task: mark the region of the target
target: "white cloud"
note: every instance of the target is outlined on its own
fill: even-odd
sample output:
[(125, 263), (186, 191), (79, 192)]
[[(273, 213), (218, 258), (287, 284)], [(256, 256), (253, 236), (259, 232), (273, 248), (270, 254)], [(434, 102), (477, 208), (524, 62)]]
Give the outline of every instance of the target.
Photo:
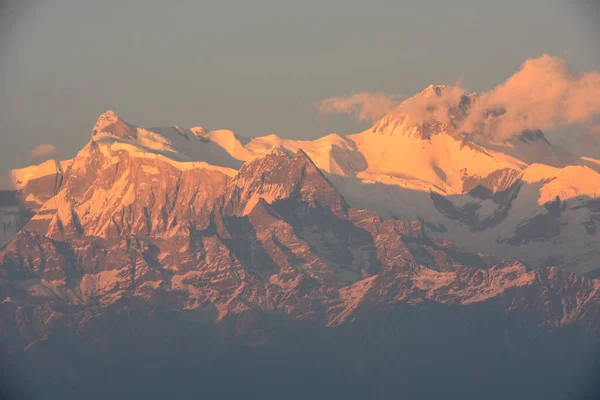
[[(545, 54), (540, 57), (526, 60), (519, 70), (506, 81), (495, 88), (482, 94), (463, 126), (464, 130), (470, 131), (474, 130), (486, 135), (498, 138), (508, 137), (528, 129), (550, 130), (562, 126), (574, 124), (587, 124), (600, 114), (600, 74), (593, 72), (576, 74), (569, 70), (565, 60)], [(504, 114), (494, 117), (486, 117), (485, 111), (503, 109)]]
[[(576, 124), (594, 126), (600, 119), (600, 72), (573, 73), (563, 59), (545, 54), (539, 57), (526, 60), (517, 72), (501, 84), (491, 90), (480, 94), (460, 127), (464, 131), (500, 139), (509, 137), (527, 130), (548, 130)], [(467, 91), (459, 86), (454, 86), (443, 90), (438, 96), (415, 96), (401, 103), (396, 95), (362, 92), (346, 97), (336, 97), (324, 100), (320, 105), (321, 115), (327, 115), (335, 112), (353, 115), (361, 122), (373, 121), (391, 112), (401, 112), (416, 123), (420, 123), (432, 117), (441, 122), (448, 122), (448, 107), (455, 107)], [(600, 131), (599, 125), (589, 132), (596, 134)]]
[(327, 99), (321, 102), (319, 107), (321, 115), (329, 115), (335, 113), (343, 113), (355, 116), (359, 122), (373, 122), (391, 111), (400, 104), (399, 96), (381, 93), (360, 92), (350, 96), (344, 97), (335, 97)]
[(30, 154), (31, 158), (37, 160), (35, 161), (39, 161), (42, 159), (50, 159), (58, 156), (60, 152), (58, 148), (50, 144), (41, 144), (33, 150)]

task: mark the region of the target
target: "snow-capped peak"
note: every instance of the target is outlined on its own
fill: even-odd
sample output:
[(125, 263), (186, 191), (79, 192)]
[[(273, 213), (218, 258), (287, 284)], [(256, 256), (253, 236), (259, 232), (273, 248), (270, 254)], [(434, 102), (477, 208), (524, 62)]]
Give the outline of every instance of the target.
[(92, 137), (96, 137), (103, 134), (117, 137), (125, 139), (128, 138), (137, 138), (137, 133), (135, 127), (125, 122), (112, 110), (108, 110), (99, 117), (92, 131)]
[(208, 132), (202, 127), (194, 127), (189, 129), (195, 136), (202, 138), (208, 138)]
[(120, 119), (116, 113), (112, 110), (107, 110), (106, 112), (99, 116), (98, 120), (103, 120), (111, 122), (115, 122), (119, 120), (121, 120)]
[(273, 145), (267, 150), (265, 154), (268, 155), (286, 156), (290, 157), (292, 154), (286, 150), (286, 149), (279, 145)]
[(445, 85), (437, 84), (434, 84), (430, 85), (417, 95), (419, 96), (423, 96), (427, 97), (434, 96), (441, 96), (444, 91), (446, 91), (451, 88)]
[(372, 130), (383, 136), (389, 136), (398, 134), (421, 140), (429, 140), (432, 136), (443, 132), (450, 133), (458, 126), (465, 116), (470, 102), (471, 98), (467, 96), (462, 88), (439, 85), (430, 85), (421, 92), (407, 99), (380, 120), (373, 126)]

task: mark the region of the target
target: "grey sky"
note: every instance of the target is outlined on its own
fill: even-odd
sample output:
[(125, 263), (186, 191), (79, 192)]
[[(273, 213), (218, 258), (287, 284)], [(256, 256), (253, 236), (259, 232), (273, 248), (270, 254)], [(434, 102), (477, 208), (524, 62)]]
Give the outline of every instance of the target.
[(41, 143), (54, 144), (65, 158), (71, 156), (87, 142), (96, 117), (110, 108), (127, 121), (147, 127), (179, 124), (186, 127), (201, 125), (208, 129), (229, 128), (241, 135), (253, 136), (271, 133), (297, 138), (314, 138), (332, 132), (349, 133), (362, 128), (348, 116), (320, 117), (314, 104), (327, 97), (347, 95), (361, 90), (412, 94), (432, 83), (454, 84), (457, 80), (473, 91), (487, 90), (507, 79), (525, 59), (545, 53), (564, 57), (573, 68), (581, 70), (600, 70), (600, 42), (593, 7), (564, 0), (445, 1), (323, 0), (286, 1), (282, 0), (228, 1), (134, 1), (30, 0), (27, 8), (17, 5), (20, 1), (0, 3), (0, 171), (29, 164), (28, 154)]

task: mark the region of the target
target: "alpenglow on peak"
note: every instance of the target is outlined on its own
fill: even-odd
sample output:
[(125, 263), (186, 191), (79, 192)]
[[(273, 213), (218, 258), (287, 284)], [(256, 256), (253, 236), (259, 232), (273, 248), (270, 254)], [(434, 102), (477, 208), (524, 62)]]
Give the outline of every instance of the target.
[(134, 138), (137, 136), (134, 128), (125, 122), (112, 110), (108, 110), (99, 117), (96, 122), (92, 131), (92, 138), (100, 133), (104, 133), (122, 138), (132, 137)]

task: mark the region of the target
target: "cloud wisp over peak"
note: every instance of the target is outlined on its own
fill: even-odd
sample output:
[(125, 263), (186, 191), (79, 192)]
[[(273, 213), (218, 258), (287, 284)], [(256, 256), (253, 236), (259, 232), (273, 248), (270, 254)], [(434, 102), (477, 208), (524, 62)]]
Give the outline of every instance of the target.
[[(558, 127), (575, 124), (587, 124), (600, 114), (600, 72), (573, 73), (563, 59), (544, 54), (540, 57), (526, 60), (518, 71), (503, 83), (482, 95), (463, 126), (465, 130), (471, 131), (475, 130), (487, 136), (498, 138), (510, 137), (527, 129), (551, 130)], [(502, 109), (503, 113), (491, 120), (487, 110)]]
[(401, 103), (400, 95), (387, 94), (383, 93), (372, 93), (364, 91), (345, 97), (334, 97), (323, 100), (319, 106), (320, 115), (325, 116), (336, 113), (344, 113), (354, 116), (360, 122), (373, 122), (389, 113)]
[(53, 145), (49, 144), (41, 144), (30, 152), (30, 158), (37, 162), (45, 161), (49, 159), (57, 157), (60, 153), (59, 149)]
[[(589, 125), (600, 116), (600, 73), (594, 71), (582, 73), (573, 72), (562, 58), (544, 54), (539, 57), (527, 59), (516, 72), (504, 82), (492, 89), (476, 96), (468, 114), (458, 128), (463, 131), (500, 140), (519, 134), (525, 130), (549, 130), (574, 124)], [(449, 106), (457, 103), (462, 95), (469, 92), (460, 86), (453, 86), (441, 96), (416, 96), (404, 102), (399, 101), (399, 96), (388, 94), (362, 92), (346, 97), (335, 97), (324, 100), (320, 105), (320, 115), (326, 115), (336, 112), (352, 115), (360, 122), (374, 121), (391, 112), (402, 112), (408, 115), (417, 123), (424, 118), (432, 117), (430, 110), (436, 108), (440, 102), (451, 100)], [(441, 114), (433, 117), (446, 118)]]

